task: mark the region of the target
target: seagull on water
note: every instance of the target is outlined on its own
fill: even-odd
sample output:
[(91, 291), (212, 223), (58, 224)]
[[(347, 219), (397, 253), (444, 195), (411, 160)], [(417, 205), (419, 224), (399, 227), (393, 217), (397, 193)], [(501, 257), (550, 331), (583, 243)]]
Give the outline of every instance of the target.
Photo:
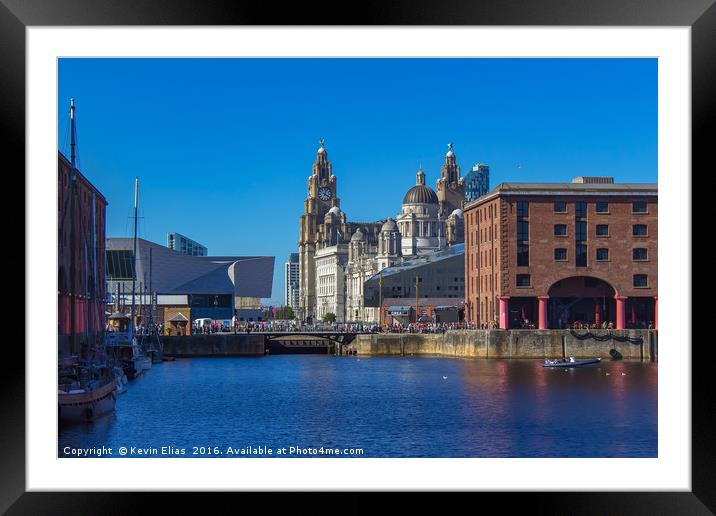
[(445, 381), (448, 377), (443, 375), (442, 377)]

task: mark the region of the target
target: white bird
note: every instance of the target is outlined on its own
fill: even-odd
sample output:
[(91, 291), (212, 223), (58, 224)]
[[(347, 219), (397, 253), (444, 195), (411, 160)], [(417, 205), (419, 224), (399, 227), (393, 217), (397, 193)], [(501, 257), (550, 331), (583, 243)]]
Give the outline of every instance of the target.
[(442, 377), (444, 380), (448, 378), (447, 376), (442, 376)]

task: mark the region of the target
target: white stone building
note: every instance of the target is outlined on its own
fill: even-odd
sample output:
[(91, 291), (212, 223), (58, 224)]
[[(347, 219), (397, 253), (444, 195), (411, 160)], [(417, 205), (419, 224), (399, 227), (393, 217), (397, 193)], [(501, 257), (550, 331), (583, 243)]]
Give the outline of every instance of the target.
[(317, 250), (315, 254), (316, 274), (316, 322), (322, 321), (326, 314), (333, 313), (336, 317), (336, 322), (345, 322), (346, 312), (346, 298), (345, 269), (348, 259), (348, 244), (339, 243), (331, 246), (327, 246)]
[(360, 229), (352, 236), (349, 248), (349, 258), (346, 268), (347, 294), (347, 321), (378, 324), (379, 314), (377, 307), (365, 307), (364, 302), (364, 283), (385, 268), (394, 265), (402, 260), (401, 247), (401, 237), (396, 224), (391, 217), (383, 224), (379, 234), (377, 246), (371, 244)]
[(375, 245), (371, 245), (363, 232), (358, 228), (352, 237), (349, 246), (348, 262), (346, 266), (347, 298), (347, 322), (372, 322), (377, 319), (377, 311), (373, 308), (364, 311), (363, 294), (363, 283), (378, 271), (378, 265), (375, 258), (377, 249)]
[(397, 225), (401, 235), (402, 254), (406, 257), (415, 256), (436, 251), (447, 245), (445, 234), (445, 219), (441, 220), (439, 216), (439, 202), (437, 194), (429, 187), (425, 185), (425, 175), (421, 168), (416, 175), (416, 184), (405, 194), (401, 211), (397, 218)]

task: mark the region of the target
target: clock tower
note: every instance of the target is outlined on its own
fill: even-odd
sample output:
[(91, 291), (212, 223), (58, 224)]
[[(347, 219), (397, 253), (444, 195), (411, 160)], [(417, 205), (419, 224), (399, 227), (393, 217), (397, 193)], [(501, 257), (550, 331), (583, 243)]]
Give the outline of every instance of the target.
[(462, 209), (464, 205), (465, 189), (464, 182), (464, 178), (460, 177), (460, 168), (456, 162), (456, 157), (453, 148), (453, 143), (448, 143), (448, 151), (445, 157), (445, 162), (441, 169), (441, 176), (437, 181), (435, 190), (439, 201), (439, 214), (445, 220), (456, 209)]
[(308, 178), (308, 196), (304, 203), (304, 212), (300, 218), (299, 258), (300, 264), (299, 272), (300, 280), (300, 317), (305, 320), (310, 318), (315, 323), (315, 304), (316, 300), (315, 291), (315, 255), (319, 226), (324, 220), (325, 216), (331, 208), (340, 206), (340, 200), (336, 195), (337, 189), (336, 178), (332, 172), (332, 166), (329, 160), (322, 138), (312, 170), (312, 174)]

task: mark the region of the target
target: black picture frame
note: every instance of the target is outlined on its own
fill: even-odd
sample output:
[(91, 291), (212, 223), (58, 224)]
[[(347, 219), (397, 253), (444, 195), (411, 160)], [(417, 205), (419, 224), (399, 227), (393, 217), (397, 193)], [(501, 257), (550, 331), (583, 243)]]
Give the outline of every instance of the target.
[[(716, 6), (713, 0), (508, 0), (485, 2), (439, 1), (366, 1), (355, 4), (313, 2), (288, 4), (274, 9), (261, 2), (173, 0), (0, 0), (0, 107), (6, 177), (16, 179), (20, 191), (24, 191), (25, 149), (25, 28), (30, 26), (151, 25), (459, 25), (690, 26), (692, 38), (692, 178), (699, 169), (706, 175), (714, 142), (707, 136), (716, 132)], [(499, 502), (501, 513), (522, 505), (531, 512), (555, 514), (709, 514), (716, 510), (714, 435), (712, 386), (705, 347), (692, 347), (692, 492), (543, 493), (507, 493), (482, 495)], [(0, 393), (0, 510), (9, 514), (128, 514), (161, 497), (164, 511), (186, 504), (185, 495), (114, 492), (110, 493), (25, 493), (25, 352), (18, 342), (21, 332), (12, 332), (14, 340), (4, 342), (4, 379)], [(375, 494), (352, 494), (345, 498), (340, 512), (365, 512), (378, 508)], [(294, 511), (301, 506), (302, 495), (288, 502), (272, 495), (272, 510), (281, 510), (284, 502)], [(683, 345), (691, 345), (691, 324), (685, 330)], [(16, 266), (28, 272), (17, 255)], [(414, 496), (413, 503), (422, 504), (421, 496)]]

